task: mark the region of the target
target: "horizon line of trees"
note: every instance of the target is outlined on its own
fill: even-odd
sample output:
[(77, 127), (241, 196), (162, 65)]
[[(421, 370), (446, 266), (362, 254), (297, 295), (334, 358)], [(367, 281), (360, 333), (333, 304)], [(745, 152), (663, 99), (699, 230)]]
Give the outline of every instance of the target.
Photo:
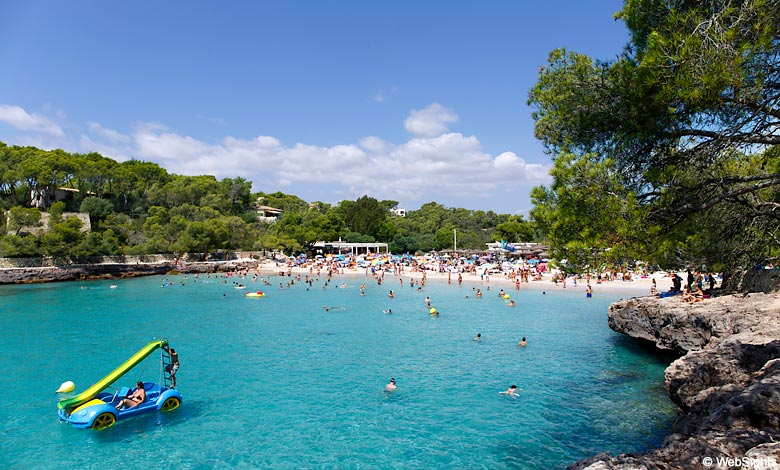
[[(534, 225), (521, 216), (445, 207), (433, 201), (407, 213), (406, 217), (391, 218), (391, 210), (399, 203), (365, 196), (333, 205), (321, 202), (309, 203), (296, 196), (283, 193), (251, 193), (252, 183), (240, 177), (219, 180), (210, 175), (190, 176), (171, 174), (155, 163), (131, 160), (120, 163), (96, 153), (82, 154), (9, 145), (0, 142), (0, 210), (3, 214), (0, 230), (0, 257), (71, 256), (199, 252), (226, 250), (280, 250), (289, 254), (303, 251), (316, 241), (387, 242), (391, 251), (399, 253), (449, 249), (453, 247), (453, 231), (457, 229), (459, 249), (484, 249), (486, 243), (497, 240), (516, 242), (538, 240)], [(68, 199), (50, 204), (47, 226), (43, 228), (42, 209), (32, 206), (36, 201), (47, 200), (58, 188), (71, 188)], [(276, 223), (267, 223), (257, 218), (257, 203), (281, 209), (284, 213)], [(67, 212), (89, 213), (91, 230), (87, 231), (79, 218), (63, 216)]]

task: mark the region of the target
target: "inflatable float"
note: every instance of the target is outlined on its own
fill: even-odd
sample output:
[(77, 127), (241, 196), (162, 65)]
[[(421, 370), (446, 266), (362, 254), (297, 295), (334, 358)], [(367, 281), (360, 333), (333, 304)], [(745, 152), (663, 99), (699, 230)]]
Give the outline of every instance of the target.
[(264, 297), (265, 295), (262, 291), (259, 291), (255, 292), (248, 292), (244, 295), (247, 297), (256, 298)]

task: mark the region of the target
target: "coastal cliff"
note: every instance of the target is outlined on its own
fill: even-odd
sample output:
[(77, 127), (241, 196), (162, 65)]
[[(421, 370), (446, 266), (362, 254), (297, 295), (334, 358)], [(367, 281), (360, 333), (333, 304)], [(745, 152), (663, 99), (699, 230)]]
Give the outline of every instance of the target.
[(568, 468), (596, 470), (623, 469), (777, 468), (780, 461), (780, 292), (727, 295), (689, 304), (676, 297), (665, 298), (647, 297), (625, 300), (612, 304), (609, 309), (609, 326), (614, 330), (655, 344), (659, 349), (675, 351), (682, 355), (669, 366), (665, 373), (666, 390), (680, 411), (672, 435), (667, 437), (662, 447), (640, 455), (625, 454), (613, 457), (604, 453), (573, 464)]

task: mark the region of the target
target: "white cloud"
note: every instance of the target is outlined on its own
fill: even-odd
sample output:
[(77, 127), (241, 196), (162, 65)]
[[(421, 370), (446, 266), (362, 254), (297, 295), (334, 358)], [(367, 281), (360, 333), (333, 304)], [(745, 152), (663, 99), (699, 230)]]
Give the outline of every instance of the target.
[(505, 152), (495, 157), (494, 164), (498, 171), (523, 175), (526, 180), (548, 183), (553, 179), (549, 176), (550, 165), (530, 164), (512, 152)]
[(88, 129), (93, 133), (99, 136), (112, 142), (127, 143), (131, 140), (130, 136), (121, 133), (117, 131), (112, 129), (106, 128), (97, 123), (93, 122), (89, 122), (87, 125)]
[(169, 131), (156, 125), (141, 125), (133, 135), (134, 143), (138, 150), (139, 154), (152, 160), (170, 162), (175, 166), (184, 161), (191, 160), (212, 152), (211, 148), (206, 144), (190, 136), (183, 136)]
[(407, 131), (416, 136), (425, 137), (434, 137), (442, 134), (448, 130), (447, 124), (453, 123), (458, 121), (458, 116), (451, 110), (437, 103), (433, 103), (427, 107), (420, 110), (412, 110), (408, 118), (405, 120), (404, 125)]
[(381, 89), (377, 91), (372, 100), (378, 103), (384, 103), (388, 98), (388, 94), (392, 96), (398, 93), (398, 88), (394, 86), (389, 89), (390, 90)]
[(44, 116), (36, 113), (30, 113), (18, 106), (0, 104), (0, 121), (4, 122), (20, 130), (27, 131), (39, 132), (59, 137), (65, 136), (61, 127)]
[(386, 152), (390, 150), (394, 147), (391, 143), (385, 141), (378, 137), (374, 136), (369, 136), (361, 139), (359, 143), (361, 147), (370, 152), (375, 153), (382, 153)]

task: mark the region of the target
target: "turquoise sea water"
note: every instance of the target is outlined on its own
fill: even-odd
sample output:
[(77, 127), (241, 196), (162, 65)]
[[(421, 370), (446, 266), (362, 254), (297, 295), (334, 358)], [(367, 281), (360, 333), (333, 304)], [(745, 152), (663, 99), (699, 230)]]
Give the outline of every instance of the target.
[[(663, 370), (669, 362), (607, 328), (607, 305), (628, 293), (599, 291), (586, 300), (583, 289), (506, 290), (518, 304), (512, 309), (498, 295), (499, 286), (429, 283), (421, 292), (388, 276), (382, 287), (364, 276), (335, 278), (326, 290), (322, 278), (310, 288), (301, 282), (280, 290), (291, 278), (272, 277), (273, 288), (244, 279), (250, 290), (265, 290), (266, 298), (248, 299), (228, 281), (224, 284), (214, 277), (171, 276), (174, 285), (163, 288), (161, 277), (0, 287), (0, 323), (4, 329), (0, 349), (0, 450), (4, 457), (3, 468), (19, 469), (148, 467), (187, 469), (236, 468), (498, 468), (555, 469), (599, 452), (636, 452), (658, 444), (669, 430), (675, 413), (663, 389)], [(179, 410), (122, 421), (105, 431), (79, 430), (57, 421), (55, 389), (66, 380), (74, 380), (78, 392), (98, 380), (155, 337), (167, 337), (182, 359), (177, 382), (185, 400)], [(156, 358), (135, 368), (120, 385), (160, 378)], [(497, 394), (515, 382), (521, 389), (519, 399)], [(396, 378), (399, 390), (389, 395), (382, 390), (391, 376)], [(442, 315), (430, 317), (424, 300), (428, 295)], [(474, 286), (483, 289), (483, 299), (474, 298)], [(516, 346), (522, 336), (528, 337), (528, 347)], [(362, 281), (369, 285), (364, 297), (358, 289)], [(485, 340), (471, 341), (478, 331)]]

